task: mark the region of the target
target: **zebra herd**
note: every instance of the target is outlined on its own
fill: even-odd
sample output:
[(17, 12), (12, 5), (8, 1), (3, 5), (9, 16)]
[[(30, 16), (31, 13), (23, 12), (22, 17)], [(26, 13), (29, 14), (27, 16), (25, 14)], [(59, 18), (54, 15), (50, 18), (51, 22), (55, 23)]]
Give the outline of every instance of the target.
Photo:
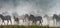
[[(32, 15), (25, 14), (23, 17), (19, 18), (13, 15), (13, 17), (14, 21), (18, 24), (20, 19), (23, 19), (23, 23), (25, 19), (25, 22), (27, 18), (29, 20), (27, 21), (32, 21), (32, 23), (36, 24), (37, 20), (38, 22), (39, 20), (42, 25), (41, 19), (42, 21), (42, 17), (40, 16), (35, 17), (35, 16), (31, 14)], [(9, 22), (9, 20), (12, 25), (12, 20), (10, 15), (3, 16), (5, 15), (0, 14), (0, 19), (3, 21), (1, 22), (5, 24), (4, 20), (5, 21), (6, 19), (7, 22), (7, 26)]]
[[(20, 18), (13, 15), (13, 18), (16, 23), (19, 24), (19, 20), (22, 19), (23, 19), (23, 22), (25, 22), (27, 18), (28, 21), (32, 21), (32, 25), (33, 23), (36, 24), (38, 20), (40, 25), (41, 24), (42, 26), (43, 19), (42, 18), (44, 17), (40, 16), (35, 16), (31, 14), (30, 15), (26, 14), (20, 17)], [(12, 25), (12, 20), (10, 15), (3, 16), (5, 15), (0, 14), (0, 19), (3, 21), (1, 22), (5, 24), (4, 22), (6, 19), (7, 22), (7, 26), (9, 21), (10, 21)], [(60, 21), (60, 16), (59, 16), (55, 14), (52, 16), (53, 21), (55, 19), (57, 20), (55, 21)], [(49, 17), (47, 15), (44, 16)], [(28, 24), (30, 24), (29, 22)]]

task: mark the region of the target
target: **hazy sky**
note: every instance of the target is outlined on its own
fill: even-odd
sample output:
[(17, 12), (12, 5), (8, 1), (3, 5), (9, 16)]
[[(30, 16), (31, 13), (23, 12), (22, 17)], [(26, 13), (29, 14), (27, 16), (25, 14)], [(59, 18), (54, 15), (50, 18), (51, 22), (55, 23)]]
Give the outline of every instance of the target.
[(60, 11), (60, 0), (0, 0), (0, 10), (1, 12), (4, 11), (2, 12), (7, 11), (12, 12), (16, 12), (20, 15), (28, 13), (28, 14), (41, 15), (47, 14), (50, 15), (54, 14), (56, 10), (56, 13), (59, 13)]

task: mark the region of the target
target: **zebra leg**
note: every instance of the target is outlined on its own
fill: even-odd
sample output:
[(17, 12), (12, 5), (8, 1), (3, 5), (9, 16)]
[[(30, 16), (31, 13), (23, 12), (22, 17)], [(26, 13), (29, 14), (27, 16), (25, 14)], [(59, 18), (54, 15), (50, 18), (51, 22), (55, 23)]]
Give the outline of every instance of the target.
[(14, 22), (17, 23), (15, 25), (19, 24), (18, 23), (18, 21)]
[(9, 22), (9, 21), (8, 19), (7, 22), (7, 26)]
[(55, 27), (56, 23), (55, 25), (55, 20), (53, 18), (53, 24)]
[(24, 18), (23, 21), (24, 22), (25, 22)]
[(14, 25), (16, 25), (17, 21), (15, 19), (14, 21)]
[(17, 21), (17, 25), (19, 25), (19, 21)]
[(12, 20), (10, 20), (11, 24), (12, 26)]
[(39, 21), (39, 25), (41, 25), (41, 21)]
[(32, 20), (32, 24), (33, 26), (33, 22)]
[(14, 25), (18, 25), (19, 23), (19, 21), (14, 21), (17, 23)]
[(34, 25), (36, 25), (36, 21), (34, 21)]
[(31, 23), (35, 25), (37, 23), (35, 21), (31, 21), (33, 22)]
[(16, 24), (14, 19), (14, 26)]
[(2, 25), (4, 23), (5, 26), (5, 23), (3, 19), (2, 21)]
[(57, 22), (56, 20), (56, 24), (57, 26)]
[(30, 21), (28, 21), (28, 25), (30, 25)]
[(39, 25), (42, 25), (42, 23), (43, 22), (39, 21)]

